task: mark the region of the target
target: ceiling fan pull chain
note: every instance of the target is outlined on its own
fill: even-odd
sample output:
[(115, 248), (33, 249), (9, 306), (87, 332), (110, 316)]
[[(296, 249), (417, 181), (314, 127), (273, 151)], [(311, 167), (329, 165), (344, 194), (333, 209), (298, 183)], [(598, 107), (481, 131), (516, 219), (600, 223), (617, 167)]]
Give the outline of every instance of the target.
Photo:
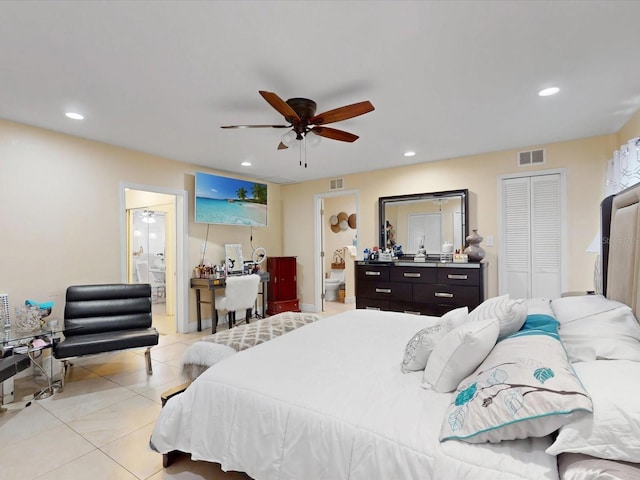
[(307, 147), (306, 140), (306, 136), (305, 134), (304, 144), (304, 148), (305, 168), (307, 168)]

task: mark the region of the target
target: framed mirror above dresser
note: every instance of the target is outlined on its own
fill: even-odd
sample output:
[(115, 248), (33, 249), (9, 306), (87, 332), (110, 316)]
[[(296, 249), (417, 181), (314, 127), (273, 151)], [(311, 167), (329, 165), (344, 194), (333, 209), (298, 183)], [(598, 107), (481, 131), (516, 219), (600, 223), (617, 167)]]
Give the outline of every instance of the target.
[[(355, 266), (356, 280), (356, 308), (398, 311), (417, 314), (439, 316), (455, 308), (467, 306), (470, 311), (486, 299), (488, 263), (442, 263), (440, 254), (444, 243), (453, 244), (453, 250), (464, 249), (469, 230), (468, 225), (469, 198), (468, 189), (384, 197), (379, 197), (379, 228), (381, 249), (402, 246), (403, 256), (389, 261), (357, 261)], [(423, 245), (427, 257), (418, 262), (413, 259)]]
[(425, 249), (428, 257), (439, 257), (443, 243), (447, 242), (452, 244), (454, 249), (463, 250), (466, 238), (469, 234), (468, 219), (468, 189), (379, 197), (379, 244), (381, 249), (390, 248), (396, 245), (401, 245), (403, 253), (409, 256), (417, 254), (421, 244)]

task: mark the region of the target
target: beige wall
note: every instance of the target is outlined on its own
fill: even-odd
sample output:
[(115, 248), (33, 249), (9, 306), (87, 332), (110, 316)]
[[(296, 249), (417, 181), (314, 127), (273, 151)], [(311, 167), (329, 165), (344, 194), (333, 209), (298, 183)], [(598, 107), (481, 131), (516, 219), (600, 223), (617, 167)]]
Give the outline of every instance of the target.
[[(3, 223), (0, 238), (0, 292), (8, 293), (12, 309), (28, 298), (40, 301), (55, 301), (54, 315), (61, 318), (66, 287), (73, 284), (121, 282), (125, 279), (125, 272), (121, 271), (123, 253), (121, 249), (121, 183), (129, 183), (187, 191), (188, 201), (188, 278), (199, 261), (201, 243), (205, 240), (207, 225), (193, 223), (194, 172), (203, 168), (163, 158), (6, 121), (0, 121), (0, 217)], [(268, 228), (209, 226), (207, 256), (212, 262), (223, 259), (224, 243), (241, 243), (247, 256), (251, 253), (250, 238), (253, 232), (253, 246), (264, 246), (270, 256), (282, 254), (281, 188), (278, 184), (268, 184)], [(195, 295), (189, 291), (189, 319), (191, 328), (195, 327)], [(205, 309), (204, 315), (209, 318), (209, 311)]]
[[(604, 178), (607, 161), (618, 146), (617, 134), (612, 134), (573, 141), (542, 145), (525, 146), (519, 149), (387, 169), (345, 177), (344, 188), (358, 191), (360, 204), (359, 229), (359, 252), (378, 243), (377, 231), (378, 217), (377, 207), (378, 197), (383, 196), (467, 188), (470, 192), (469, 207), (470, 229), (477, 228), (484, 237), (491, 235), (495, 237), (495, 247), (485, 247), (489, 270), (489, 296), (495, 296), (498, 291), (498, 261), (497, 254), (500, 243), (498, 228), (498, 176), (503, 175), (561, 168), (565, 169), (567, 182), (567, 211), (568, 279), (566, 290), (591, 290), (595, 255), (584, 251), (598, 230), (599, 220), (598, 213), (599, 203), (604, 194)], [(284, 222), (284, 253), (298, 257), (299, 281), (302, 305), (308, 307), (313, 304), (315, 286), (313, 241), (314, 235), (313, 196), (329, 190), (329, 179), (283, 186), (283, 217), (299, 219), (294, 223)], [(516, 166), (516, 151), (540, 147), (546, 148), (546, 165), (524, 168)]]

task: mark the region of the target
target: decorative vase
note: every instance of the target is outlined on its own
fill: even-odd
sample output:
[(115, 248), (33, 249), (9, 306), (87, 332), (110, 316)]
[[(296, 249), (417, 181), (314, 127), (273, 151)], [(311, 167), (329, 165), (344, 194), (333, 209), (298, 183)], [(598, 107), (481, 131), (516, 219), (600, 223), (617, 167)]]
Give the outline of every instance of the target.
[(472, 234), (466, 237), (467, 242), (468, 246), (463, 253), (468, 255), (469, 262), (480, 262), (485, 256), (485, 252), (483, 248), (479, 246), (480, 243), (484, 238), (477, 233), (477, 229), (473, 229)]

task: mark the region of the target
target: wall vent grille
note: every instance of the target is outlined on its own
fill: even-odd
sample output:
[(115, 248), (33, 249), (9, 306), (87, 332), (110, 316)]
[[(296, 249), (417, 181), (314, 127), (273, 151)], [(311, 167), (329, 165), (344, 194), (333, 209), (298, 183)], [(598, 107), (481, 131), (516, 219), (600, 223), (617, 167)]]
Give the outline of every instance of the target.
[(545, 153), (544, 149), (536, 149), (538, 150), (522, 151), (517, 153), (517, 158), (518, 166), (527, 166), (545, 164)]
[(340, 190), (344, 188), (344, 179), (342, 178), (339, 178), (335, 179), (331, 179), (330, 182), (330, 190)]

